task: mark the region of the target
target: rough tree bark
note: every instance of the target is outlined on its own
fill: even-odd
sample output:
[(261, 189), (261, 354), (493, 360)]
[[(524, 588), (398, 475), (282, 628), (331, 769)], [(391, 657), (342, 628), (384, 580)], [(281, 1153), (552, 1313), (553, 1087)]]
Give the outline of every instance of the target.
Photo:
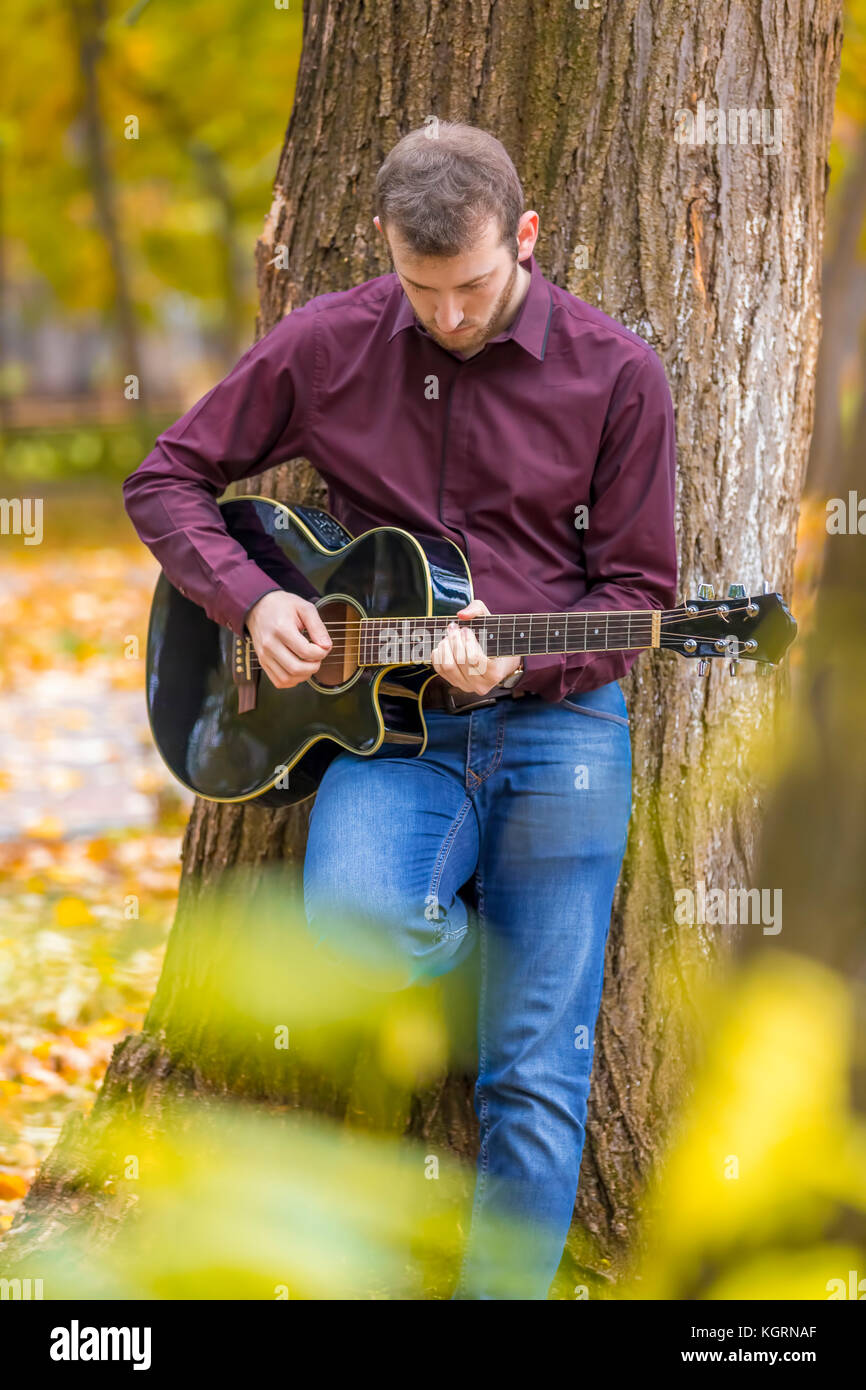
[[(370, 193), (375, 170), (396, 139), (431, 115), (468, 121), (496, 132), (512, 154), (542, 226), (537, 258), (546, 275), (635, 330), (658, 351), (666, 367), (678, 414), (681, 591), (702, 579), (790, 590), (799, 500), (811, 429), (827, 155), (841, 41), (841, 0), (713, 3), (632, 0), (584, 9), (562, 0), (489, 4), (305, 0), (305, 39), (294, 106), (258, 253), (259, 335), (312, 295), (353, 285), (390, 268), (371, 222)], [(697, 1027), (688, 1007), (690, 975), (732, 942), (674, 922), (674, 890), (702, 879), (715, 886), (750, 884), (759, 824), (760, 787), (751, 739), (769, 736), (779, 680), (730, 679), (720, 667), (700, 681), (692, 665), (662, 654), (643, 657), (625, 685), (633, 726), (635, 794), (628, 854), (614, 911), (575, 1232), (574, 1256), (602, 1275), (615, 1269), (639, 1205), (640, 1187), (678, 1103)], [(40, 1176), (10, 1237), (25, 1247), (38, 1213), (65, 1225), (86, 1140), (118, 1105), (158, 1108), (161, 1096), (220, 1075), (219, 1043), (202, 1028), (194, 1040), (172, 1027), (205, 948), (190, 911), (201, 888), (237, 864), (255, 873), (270, 861), (301, 858), (307, 814), (196, 803), (184, 840), (181, 901), (159, 990), (143, 1034), (119, 1044), (92, 1117), (71, 1127)], [(782, 112), (782, 149), (772, 154), (761, 144), (678, 144), (676, 111), (709, 108)], [(404, 1127), (471, 1157), (476, 1140), (469, 1078), (455, 1075), (416, 1099)], [(297, 461), (255, 479), (253, 489), (285, 499), (322, 495), (310, 465)], [(246, 1072), (245, 1094), (267, 1094), (267, 1080)]]

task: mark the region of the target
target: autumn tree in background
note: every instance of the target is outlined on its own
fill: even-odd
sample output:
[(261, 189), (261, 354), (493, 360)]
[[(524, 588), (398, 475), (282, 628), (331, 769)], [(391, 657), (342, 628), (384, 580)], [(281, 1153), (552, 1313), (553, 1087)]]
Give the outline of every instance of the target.
[[(790, 591), (799, 502), (812, 424), (827, 156), (841, 41), (841, 0), (795, 1), (771, 13), (756, 0), (685, 7), (673, 0), (585, 8), (554, 0), (540, 12), (524, 0), (491, 9), (482, 28), (473, 7), (450, 0), (433, 13), (418, 1), (349, 11), (334, 0), (307, 0), (296, 96), (257, 255), (260, 336), (311, 296), (346, 288), (391, 268), (372, 223), (371, 192), (376, 168), (399, 137), (433, 117), (466, 121), (495, 132), (512, 155), (541, 226), (536, 256), (546, 276), (642, 335), (665, 364), (676, 407), (679, 467), (678, 512), (682, 594), (702, 581)], [(631, 715), (634, 759), (634, 807), (628, 852), (614, 909), (572, 1254), (589, 1269), (615, 1268), (632, 1228), (643, 1182), (678, 1109), (700, 1022), (690, 1008), (690, 980), (733, 944), (732, 935), (674, 922), (674, 892), (699, 880), (721, 888), (752, 884), (767, 764), (755, 747), (772, 748), (773, 713), (785, 678), (730, 677), (720, 663), (702, 680), (692, 664), (658, 653), (644, 655), (624, 684)], [(241, 1094), (248, 1099), (298, 1103), (294, 1084), (279, 1095), (272, 1070), (252, 1055), (240, 1072), (206, 1017), (190, 1025), (202, 971), (223, 946), (218, 933), (242, 928), (203, 920), (195, 904), (227, 871), (242, 868), (252, 882), (273, 863), (302, 862), (308, 806), (283, 811), (197, 802), (185, 835), (180, 903), (160, 985), (143, 1032), (118, 1045), (93, 1115), (68, 1126), (7, 1238), (10, 1251), (26, 1251), (42, 1231), (85, 1219), (105, 1234), (118, 1213), (81, 1195), (86, 1146), (112, 1116), (133, 1108), (158, 1126), (162, 1104), (177, 1095)], [(471, 1158), (476, 1144), (470, 1078), (456, 1073), (430, 1085), (392, 1119), (404, 1131)], [(286, 500), (323, 499), (322, 486), (307, 462), (294, 460), (240, 487)], [(321, 1107), (339, 1115), (348, 1103), (323, 1084)], [(702, 110), (710, 138), (682, 139)], [(740, 136), (719, 143), (717, 111)], [(758, 112), (757, 129), (737, 116)]]
[(838, 151), (833, 161), (833, 191), (829, 202), (827, 231), (824, 239), (821, 304), (821, 342), (816, 371), (814, 420), (806, 488), (823, 514), (828, 496), (840, 494), (851, 430), (858, 420), (864, 386), (859, 340), (866, 326), (866, 247), (863, 234), (866, 212), (866, 94), (862, 75), (866, 48), (866, 3), (862, 0), (850, 0), (845, 10), (845, 41), (836, 105)]

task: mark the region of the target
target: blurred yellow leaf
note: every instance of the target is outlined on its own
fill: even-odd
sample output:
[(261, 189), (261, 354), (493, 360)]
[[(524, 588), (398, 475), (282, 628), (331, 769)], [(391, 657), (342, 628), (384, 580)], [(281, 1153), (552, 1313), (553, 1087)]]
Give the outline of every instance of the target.
[(104, 837), (95, 837), (89, 842), (86, 852), (87, 858), (95, 862), (100, 863), (106, 860), (111, 856), (112, 850), (111, 843)]
[(92, 924), (96, 919), (83, 899), (71, 896), (66, 896), (59, 900), (54, 906), (54, 920), (59, 927), (68, 928)]
[(0, 1171), (0, 1200), (16, 1200), (24, 1197), (28, 1190), (29, 1184), (25, 1178), (19, 1175)]

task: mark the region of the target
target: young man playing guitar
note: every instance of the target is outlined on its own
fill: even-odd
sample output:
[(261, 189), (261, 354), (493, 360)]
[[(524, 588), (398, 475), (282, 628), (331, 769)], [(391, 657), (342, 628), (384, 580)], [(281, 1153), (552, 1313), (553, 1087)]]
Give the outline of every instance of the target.
[[(152, 453), (123, 484), (127, 511), (174, 586), (237, 636), (249, 632), (265, 676), (282, 690), (313, 678), (333, 644), (314, 604), (279, 587), (227, 533), (215, 500), (230, 483), (294, 457), (307, 457), (329, 485), (329, 510), (355, 536), (381, 525), (454, 540), (469, 561), (477, 597), (461, 615), (666, 608), (675, 598), (674, 421), (670, 393), (660, 361), (642, 339), (543, 277), (532, 255), (540, 225), (503, 145), (482, 130), (439, 122), (437, 131), (414, 130), (393, 149), (377, 175), (375, 224), (387, 242), (395, 271), (340, 293), (323, 294), (289, 314), (247, 352), (229, 375), (158, 439)], [(635, 650), (488, 658), (474, 634), (453, 623), (431, 657), (438, 676), (423, 694), (428, 743), (422, 756), (368, 760), (343, 751), (329, 764), (313, 807), (304, 870), (305, 907), (313, 931), (363, 958), (385, 946), (404, 984), (448, 972), (480, 946), (477, 1110), (481, 1140), (472, 1224), (456, 1298), (545, 1298), (560, 1259), (574, 1207), (612, 900), (626, 842), (631, 796), (630, 730), (620, 685)], [(518, 1262), (497, 1260), (492, 1232), (503, 1213), (524, 1223)], [(478, 904), (471, 913), (460, 890), (472, 881)]]

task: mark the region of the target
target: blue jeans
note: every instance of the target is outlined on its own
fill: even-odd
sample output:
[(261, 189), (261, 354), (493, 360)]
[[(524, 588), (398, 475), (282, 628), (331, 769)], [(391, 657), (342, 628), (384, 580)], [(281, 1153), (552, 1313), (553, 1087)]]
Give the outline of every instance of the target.
[[(400, 987), (450, 971), (465, 959), (479, 939), (478, 1072), (474, 1101), (481, 1134), (474, 1207), (456, 1298), (545, 1298), (561, 1258), (576, 1196), (611, 905), (626, 843), (631, 800), (631, 744), (625, 705), (618, 682), (554, 705), (530, 694), (462, 715), (425, 711), (429, 740), (422, 758), (388, 757), (368, 761), (344, 752), (328, 767), (313, 807), (304, 871), (307, 922), (320, 941), (380, 972), (382, 988)], [(459, 890), (474, 878), (478, 912), (471, 912)]]

